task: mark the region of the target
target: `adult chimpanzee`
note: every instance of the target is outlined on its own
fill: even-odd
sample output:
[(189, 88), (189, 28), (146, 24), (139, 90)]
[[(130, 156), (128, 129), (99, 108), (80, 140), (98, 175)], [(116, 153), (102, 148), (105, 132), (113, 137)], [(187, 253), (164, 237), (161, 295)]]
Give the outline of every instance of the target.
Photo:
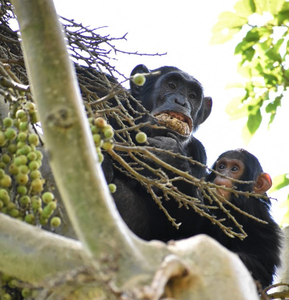
[[(272, 283), (274, 272), (280, 261), (281, 231), (270, 215), (270, 200), (254, 196), (236, 195), (231, 192), (221, 188), (217, 190), (217, 193), (245, 212), (267, 222), (267, 224), (261, 223), (237, 211), (230, 207), (224, 201), (224, 206), (230, 210), (230, 212), (243, 227), (248, 236), (243, 240), (230, 238), (217, 228), (211, 235), (227, 248), (232, 251), (238, 254), (251, 273), (254, 279), (260, 282), (263, 287), (265, 287)], [(265, 196), (272, 183), (269, 175), (263, 172), (262, 168), (257, 158), (245, 150), (240, 149), (225, 152), (219, 156), (212, 169), (217, 171), (219, 174), (212, 172), (208, 175), (207, 180), (221, 186), (229, 188), (233, 188), (240, 191), (246, 191)], [(218, 209), (215, 213), (217, 218), (226, 218), (225, 225), (232, 227), (235, 232), (239, 231), (231, 219), (227, 218), (225, 214), (222, 210)], [(236, 183), (234, 180), (250, 181), (252, 183)]]
[[(165, 66), (152, 71), (152, 75), (147, 76), (144, 86), (138, 86), (131, 82), (131, 94), (151, 113), (143, 115), (137, 122), (148, 121), (152, 124), (159, 124), (162, 128), (149, 127), (141, 129), (147, 133), (149, 145), (174, 152), (191, 158), (206, 165), (206, 155), (204, 147), (193, 135), (198, 126), (206, 120), (211, 111), (212, 99), (203, 95), (203, 89), (200, 83), (193, 77), (177, 68)], [(173, 218), (182, 223), (179, 229), (174, 228), (147, 190), (147, 189), (135, 180), (109, 165), (109, 160), (104, 159), (103, 168), (108, 182), (114, 182), (117, 187), (117, 192), (113, 196), (120, 214), (132, 231), (140, 237), (147, 240), (156, 239), (164, 241), (188, 237), (200, 232), (201, 220), (202, 218), (191, 209), (179, 208), (179, 204), (173, 199), (169, 201), (163, 201), (163, 205)], [(157, 153), (158, 157), (170, 164), (198, 178), (205, 176), (206, 170), (197, 165), (190, 164), (186, 160), (163, 153)], [(194, 197), (198, 195), (195, 187), (180, 181), (179, 183), (174, 182), (178, 189)], [(137, 65), (132, 72), (131, 76), (137, 73), (151, 73), (145, 65)], [(132, 101), (131, 105), (138, 111), (138, 105)], [(161, 191), (157, 191), (158, 196), (162, 196)]]

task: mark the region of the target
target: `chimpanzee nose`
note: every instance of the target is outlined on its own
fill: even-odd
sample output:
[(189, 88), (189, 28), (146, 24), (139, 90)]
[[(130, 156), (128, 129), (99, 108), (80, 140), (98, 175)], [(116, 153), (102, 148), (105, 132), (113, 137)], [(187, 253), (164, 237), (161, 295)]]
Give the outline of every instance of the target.
[(184, 106), (186, 105), (186, 101), (185, 98), (183, 98), (177, 97), (179, 98), (175, 98), (175, 103), (179, 105)]

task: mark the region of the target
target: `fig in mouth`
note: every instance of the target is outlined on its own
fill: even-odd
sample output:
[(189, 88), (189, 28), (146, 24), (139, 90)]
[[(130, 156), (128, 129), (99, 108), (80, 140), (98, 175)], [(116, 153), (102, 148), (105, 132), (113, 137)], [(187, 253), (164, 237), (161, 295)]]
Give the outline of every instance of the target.
[(156, 115), (155, 116), (156, 119), (159, 124), (173, 130), (182, 135), (190, 135), (190, 134), (192, 130), (191, 120), (186, 116), (180, 113), (166, 111), (168, 112), (163, 112)]

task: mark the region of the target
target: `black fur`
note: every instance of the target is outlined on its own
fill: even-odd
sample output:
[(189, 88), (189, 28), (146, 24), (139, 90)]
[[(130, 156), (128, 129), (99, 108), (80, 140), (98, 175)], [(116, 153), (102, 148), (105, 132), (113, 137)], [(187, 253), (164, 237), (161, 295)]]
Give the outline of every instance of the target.
[[(157, 124), (155, 114), (165, 111), (173, 111), (184, 115), (192, 121), (193, 129), (191, 135), (183, 135), (171, 129), (153, 129), (149, 126), (141, 129), (147, 133), (149, 145), (170, 151), (190, 157), (206, 165), (206, 154), (203, 145), (192, 134), (198, 127), (210, 115), (212, 103), (211, 98), (203, 96), (203, 89), (200, 83), (192, 76), (174, 67), (162, 67), (152, 71), (160, 73), (148, 76), (144, 85), (139, 87), (131, 82), (131, 93), (134, 98), (138, 99), (141, 103), (150, 113), (145, 115), (136, 121), (136, 123), (148, 121), (152, 124)], [(140, 237), (146, 240), (158, 239), (164, 241), (188, 237), (199, 233), (201, 229), (202, 218), (191, 209), (180, 208), (174, 199), (167, 201), (162, 199), (163, 204), (172, 217), (182, 224), (178, 230), (169, 222), (163, 211), (161, 211), (144, 186), (124, 174), (113, 168), (108, 157), (107, 157), (102, 165), (108, 181), (116, 184), (118, 190), (113, 196), (120, 214), (131, 230)], [(199, 178), (205, 176), (206, 169), (189, 163), (185, 160), (163, 153), (156, 155), (169, 164)], [(197, 188), (182, 181), (174, 183), (180, 190), (194, 197), (198, 197)], [(138, 65), (131, 74), (151, 72), (143, 65)], [(135, 110), (139, 110), (138, 104), (132, 100), (130, 104)], [(158, 196), (163, 196), (161, 191), (155, 190)], [(146, 172), (145, 176), (154, 176)], [(170, 176), (170, 172), (164, 171)]]
[[(237, 197), (232, 194), (230, 201), (232, 203), (242, 210), (262, 220), (268, 222), (268, 224), (264, 224), (256, 221), (230, 208), (230, 212), (243, 227), (248, 236), (243, 240), (236, 238), (231, 238), (224, 234), (220, 229), (215, 226), (214, 230), (209, 234), (212, 236), (228, 249), (238, 254), (251, 273), (254, 279), (259, 281), (264, 288), (271, 284), (277, 267), (280, 263), (280, 251), (282, 238), (281, 231), (279, 227), (273, 219), (270, 213), (270, 208), (271, 204), (270, 200), (260, 199), (253, 197), (246, 198), (245, 196), (240, 195)], [(244, 150), (236, 150), (223, 153), (218, 160), (223, 157), (237, 159), (241, 160), (245, 166), (245, 171), (241, 179), (245, 181), (256, 181), (259, 174), (263, 172), (262, 168), (257, 158), (250, 153)], [(230, 226), (237, 232), (238, 230), (231, 220), (230, 221), (220, 209), (214, 214), (219, 218), (227, 218), (225, 225)], [(253, 184), (234, 184), (238, 190), (245, 191), (253, 191)], [(208, 175), (207, 180), (213, 182), (216, 176), (214, 172)], [(211, 169), (216, 169), (216, 162)]]

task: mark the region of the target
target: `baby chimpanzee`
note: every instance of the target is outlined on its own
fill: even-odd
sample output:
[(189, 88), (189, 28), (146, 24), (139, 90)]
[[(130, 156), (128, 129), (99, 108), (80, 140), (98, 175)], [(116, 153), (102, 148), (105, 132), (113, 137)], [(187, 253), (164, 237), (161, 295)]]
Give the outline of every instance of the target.
[[(224, 206), (229, 209), (231, 214), (243, 228), (248, 236), (243, 240), (231, 238), (218, 228), (214, 229), (211, 235), (223, 245), (230, 250), (237, 253), (251, 273), (254, 279), (260, 282), (263, 288), (271, 284), (277, 267), (280, 263), (281, 233), (279, 226), (275, 223), (270, 214), (270, 208), (271, 204), (269, 199), (259, 198), (255, 196), (246, 197), (245, 195), (237, 195), (220, 187), (216, 192), (230, 202), (243, 211), (258, 218), (267, 222), (267, 224), (261, 223), (235, 210), (224, 203)], [(267, 190), (271, 187), (272, 183), (270, 176), (263, 172), (262, 168), (257, 158), (245, 150), (241, 149), (224, 152), (219, 157), (211, 168), (219, 173), (212, 172), (207, 176), (207, 180), (221, 186), (238, 190), (250, 192), (261, 195), (266, 195)], [(238, 231), (238, 229), (231, 219), (219, 208), (215, 214), (218, 219), (226, 218), (225, 225), (228, 227), (232, 227), (234, 231)], [(237, 183), (231, 179), (246, 181), (250, 181), (250, 183)]]

